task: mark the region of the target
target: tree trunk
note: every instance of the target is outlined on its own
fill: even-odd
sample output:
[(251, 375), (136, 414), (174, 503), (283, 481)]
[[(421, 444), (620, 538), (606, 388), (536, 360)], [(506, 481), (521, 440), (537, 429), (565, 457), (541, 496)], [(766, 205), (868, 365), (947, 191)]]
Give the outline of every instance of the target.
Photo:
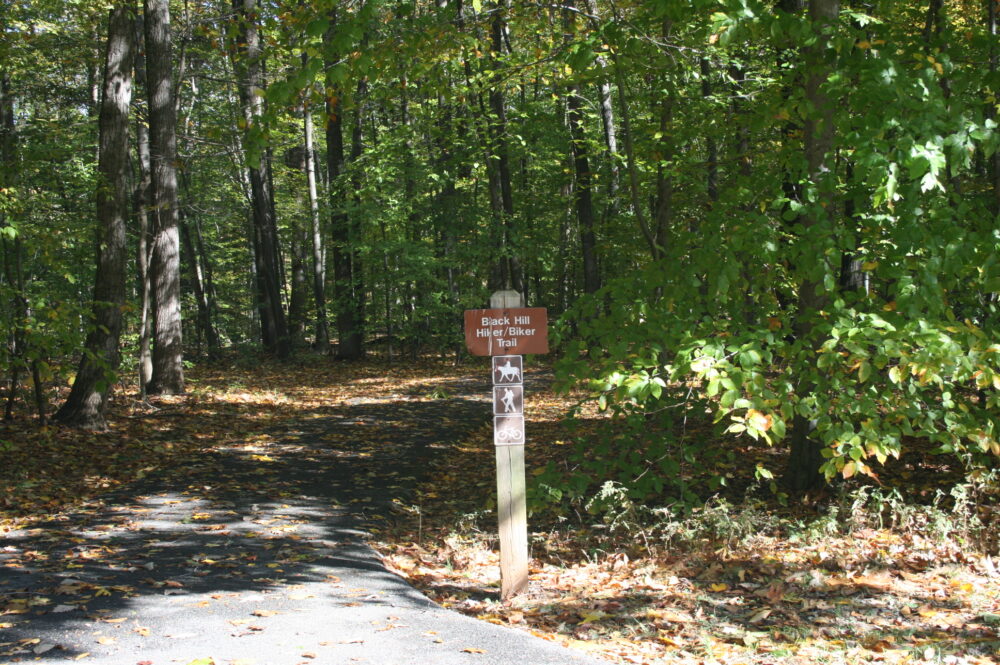
[[(180, 226), (182, 242), (189, 266), (191, 284), (193, 288), (198, 312), (198, 327), (206, 342), (209, 357), (214, 358), (218, 355), (220, 344), (218, 336), (213, 323), (204, 272), (196, 250), (190, 227), (191, 223), (186, 214), (180, 214)], [(186, 173), (182, 178), (182, 182), (186, 182), (187, 178)]]
[[(570, 140), (575, 176), (574, 199), (580, 235), (583, 271), (584, 292), (590, 294), (596, 293), (600, 289), (601, 281), (598, 267), (592, 195), (592, 178), (588, 145), (584, 129), (584, 100), (580, 94), (578, 85), (569, 85), (566, 95), (567, 116), (570, 132)], [(571, 40), (575, 34), (574, 18), (572, 12), (567, 12), (565, 19), (567, 41)], [(567, 0), (566, 6), (572, 10), (574, 5), (572, 0)]]
[(152, 376), (146, 391), (151, 394), (178, 394), (184, 392), (180, 273), (180, 245), (178, 221), (176, 160), (176, 117), (173, 97), (171, 32), (168, 0), (144, 0), (147, 87), (148, 92), (152, 189), (153, 235), (150, 266), (153, 309), (153, 331)]
[(498, 264), (494, 271), (492, 289), (508, 288), (523, 293), (523, 282), (514, 239), (516, 232), (513, 226), (514, 210), (510, 165), (505, 98), (498, 60), (504, 51), (506, 24), (502, 4), (497, 2), (490, 28), (491, 46), (491, 64), (495, 69), (488, 97), (489, 105), (489, 135), (491, 159), (487, 162), (494, 165), (491, 197), (499, 227), (497, 231), (497, 254)]
[[(138, 237), (136, 262), (138, 285), (141, 296), (138, 371), (140, 393), (145, 397), (146, 388), (152, 377), (152, 298), (151, 277), (149, 268), (151, 237), (150, 219), (151, 201), (151, 167), (149, 127), (145, 119), (139, 118), (136, 123), (136, 144), (139, 172), (138, 180), (133, 195), (133, 203)], [(143, 54), (144, 48), (136, 48), (135, 67), (135, 90), (142, 90), (146, 88), (145, 58)], [(135, 28), (136, 43), (140, 44), (143, 38), (142, 23), (137, 20)]]
[(308, 302), (308, 285), (307, 268), (309, 251), (307, 247), (310, 242), (309, 231), (302, 227), (297, 219), (293, 219), (290, 230), (291, 242), (291, 277), (290, 292), (288, 304), (288, 323), (289, 337), (293, 345), (301, 343), (304, 337)]
[[(669, 161), (674, 159), (676, 149), (671, 130), (675, 102), (670, 79), (670, 67), (665, 67), (663, 86), (667, 91), (659, 101), (659, 139), (656, 149), (659, 156), (656, 174), (656, 192), (652, 231), (655, 244), (661, 257), (665, 255), (667, 240), (667, 233), (674, 215), (673, 205), (674, 187), (674, 180), (672, 175), (664, 165)], [(670, 43), (672, 25), (668, 19), (664, 19), (662, 26), (662, 38), (665, 45)]]
[[(986, 0), (988, 8), (987, 17), (987, 30), (990, 38), (989, 45), (989, 69), (991, 76), (991, 80), (995, 80), (998, 67), (998, 22), (998, 12), (1000, 12), (1000, 0)], [(993, 216), (1000, 216), (1000, 150), (995, 150), (990, 159), (993, 202)], [(995, 101), (986, 103), (986, 117), (991, 120), (997, 120), (997, 109)]]
[[(609, 69), (609, 63), (603, 55), (598, 55), (595, 61), (602, 73), (597, 83), (600, 112), (605, 143), (609, 174), (607, 188), (607, 202), (604, 210), (602, 224), (605, 225), (617, 215), (619, 205), (618, 198), (621, 185), (620, 171), (618, 161), (618, 134), (615, 120), (610, 81), (606, 74)], [(594, 27), (599, 27), (599, 18), (597, 6), (595, 0), (586, 0), (587, 11), (591, 16), (591, 20), (597, 23)]]
[[(6, 188), (12, 185), (17, 171), (15, 143), (14, 105), (9, 75), (5, 70), (0, 75), (0, 187)], [(21, 350), (19, 346), (21, 326), (16, 312), (19, 308), (15, 302), (12, 314), (11, 331), (8, 354), (10, 368), (9, 387), (5, 409), (4, 420), (12, 420), (20, 379), (20, 360)], [(13, 289), (15, 284), (14, 265), (19, 259), (12, 254), (7, 235), (2, 235), (4, 277)], [(5, 208), (0, 208), (0, 229), (8, 226)]]
[(303, 107), (304, 124), (303, 128), (306, 153), (306, 165), (311, 231), (312, 267), (313, 289), (316, 313), (316, 323), (314, 347), (326, 355), (330, 350), (329, 329), (326, 304), (324, 252), (317, 188), (316, 165), (312, 113), (307, 102)]
[[(706, 147), (706, 190), (710, 209), (714, 209), (719, 199), (718, 178), (718, 147), (713, 128), (705, 135)], [(710, 103), (712, 95), (711, 80), (711, 66), (707, 58), (700, 58), (701, 87), (702, 97), (706, 102)]]
[[(360, 258), (351, 243), (355, 241), (357, 228), (350, 216), (346, 212), (347, 204), (344, 183), (339, 182), (344, 172), (345, 157), (343, 135), (342, 89), (338, 86), (332, 89), (326, 100), (327, 123), (326, 128), (326, 142), (331, 214), (331, 237), (334, 285), (336, 293), (336, 323), (338, 335), (338, 357), (344, 359), (357, 359), (364, 356), (362, 322), (359, 316), (360, 281), (356, 280), (355, 270), (360, 268)], [(330, 28), (326, 35), (327, 67), (332, 68), (338, 63), (331, 45), (337, 29), (337, 12), (334, 8), (330, 13)], [(355, 136), (355, 151), (360, 145), (360, 136)], [(355, 130), (360, 133), (360, 120), (355, 121)]]
[(262, 91), (265, 84), (262, 70), (263, 58), (259, 30), (256, 22), (257, 0), (231, 0), (239, 22), (233, 58), (234, 71), (237, 75), (239, 95), (243, 109), (244, 130), (243, 139), (245, 153), (257, 155), (257, 159), (248, 159), (251, 200), (253, 217), (258, 293), (262, 340), (265, 349), (279, 358), (287, 358), (290, 353), (290, 343), (285, 314), (282, 306), (279, 243), (275, 216), (269, 152), (253, 144), (252, 132), (260, 128), (263, 106)]
[[(834, 101), (830, 99), (823, 87), (832, 71), (833, 52), (824, 36), (818, 35), (817, 42), (803, 51), (806, 68), (805, 98), (812, 110), (803, 127), (807, 179), (816, 191), (816, 199), (826, 203), (820, 214), (814, 205), (798, 218), (802, 228), (800, 243), (808, 240), (811, 230), (822, 224), (831, 224), (834, 217), (833, 149), (834, 145)], [(793, 491), (800, 492), (816, 489), (823, 484), (824, 478), (819, 470), (823, 462), (821, 441), (814, 436), (816, 422), (797, 414), (793, 421), (789, 461), (784, 477), (785, 484)], [(804, 276), (799, 279), (798, 304), (793, 326), (795, 337), (807, 355), (805, 375), (799, 378), (797, 393), (800, 401), (816, 391), (817, 386), (810, 374), (813, 357), (809, 350), (814, 348), (812, 336), (817, 317), (828, 299), (822, 292), (822, 278)], [(836, 25), (840, 7), (840, 0), (809, 0), (809, 17), (817, 30), (824, 30)], [(800, 274), (817, 274), (805, 266), (799, 266)], [(832, 266), (826, 265), (823, 272), (835, 272)], [(816, 259), (825, 263), (826, 259), (821, 256)]]
[(651, 256), (655, 260), (662, 257), (662, 248), (658, 246), (645, 214), (645, 207), (642, 205), (635, 154), (633, 134), (627, 91), (621, 65), (617, 56), (612, 53), (614, 71), (619, 95), (624, 139), (626, 166), (629, 182), (630, 201), (634, 215), (645, 240)]
[(111, 13), (99, 124), (100, 145), (96, 205), (97, 218), (100, 226), (93, 310), (93, 327), (86, 340), (85, 348), (76, 377), (67, 400), (54, 417), (60, 423), (91, 429), (102, 429), (106, 427), (104, 415), (108, 398), (119, 364), (119, 343), (126, 292), (126, 223), (131, 209), (127, 183), (128, 157), (128, 124), (132, 85), (134, 18), (128, 4), (116, 4)]

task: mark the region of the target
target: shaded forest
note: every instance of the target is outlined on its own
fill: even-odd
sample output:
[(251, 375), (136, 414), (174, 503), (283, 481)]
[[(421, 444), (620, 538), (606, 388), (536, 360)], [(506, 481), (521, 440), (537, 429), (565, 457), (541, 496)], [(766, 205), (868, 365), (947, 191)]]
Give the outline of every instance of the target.
[[(976, 482), (994, 482), (998, 443), (1000, 240), (1000, 155), (997, 151), (997, 3), (988, 0), (908, 2), (819, 0), (654, 2), (567, 0), (560, 3), (365, 0), (72, 2), (36, 0), (0, 8), (0, 226), (3, 268), (0, 283), (5, 417), (102, 429), (110, 399), (184, 393), (186, 367), (233, 353), (274, 358), (329, 357), (330, 367), (371, 356), (404, 363), (431, 353), (462, 359), (461, 312), (484, 304), (493, 290), (512, 287), (551, 315), (559, 387), (583, 389), (612, 422), (584, 446), (574, 466), (540, 473), (536, 499), (587, 499), (599, 488), (622, 488), (632, 500), (696, 502), (678, 470), (707, 467), (718, 436), (744, 437), (776, 445), (776, 465), (756, 467), (757, 480), (789, 494), (815, 490), (833, 478), (870, 477), (917, 440), (958, 461)], [(716, 436), (694, 440), (686, 434), (688, 418), (715, 421)]]

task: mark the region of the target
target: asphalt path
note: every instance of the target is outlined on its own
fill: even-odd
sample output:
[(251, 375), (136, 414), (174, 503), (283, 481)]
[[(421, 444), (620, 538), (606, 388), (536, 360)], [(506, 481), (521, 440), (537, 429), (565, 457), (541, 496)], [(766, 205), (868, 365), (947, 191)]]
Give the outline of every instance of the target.
[(487, 386), (454, 385), (452, 397), (430, 401), (404, 395), (380, 399), (354, 399), (337, 406), (331, 414), (274, 434), (265, 446), (249, 443), (205, 454), (182, 469), (155, 474), (37, 528), (5, 534), (0, 542), (0, 664), (27, 662), (79, 662), (106, 665), (304, 665), (308, 664), (445, 665), (599, 665), (600, 661), (517, 630), (472, 619), (436, 605), (384, 567), (366, 543), (367, 528), (392, 512), (392, 500), (414, 485), (432, 457), (447, 453), (447, 444), (490, 418)]

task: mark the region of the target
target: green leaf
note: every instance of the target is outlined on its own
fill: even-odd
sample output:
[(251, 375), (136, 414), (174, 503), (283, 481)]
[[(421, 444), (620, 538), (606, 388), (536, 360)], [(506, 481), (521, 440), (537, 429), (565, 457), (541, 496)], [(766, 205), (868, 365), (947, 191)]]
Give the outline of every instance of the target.
[(859, 381), (864, 382), (871, 376), (872, 370), (871, 364), (867, 361), (863, 361), (859, 367), (858, 374)]
[(326, 33), (330, 26), (330, 21), (325, 18), (319, 18), (313, 20), (307, 25), (306, 32), (310, 37), (320, 37)]

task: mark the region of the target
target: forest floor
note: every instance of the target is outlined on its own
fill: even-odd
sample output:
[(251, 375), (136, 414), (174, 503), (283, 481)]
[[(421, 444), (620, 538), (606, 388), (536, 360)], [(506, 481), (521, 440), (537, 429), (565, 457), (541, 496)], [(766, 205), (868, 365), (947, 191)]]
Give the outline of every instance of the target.
[[(0, 534), (39, 527), (64, 513), (99, 504), (102, 496), (151, 474), (180, 468), (204, 451), (240, 446), (261, 466), (275, 463), (269, 452), (282, 435), (329, 415), (332, 404), (404, 404), (401, 415), (356, 443), (361, 455), (397, 445), (392, 432), (408, 427), (405, 404), (446, 402), (471, 383), (483, 385), (482, 417), (442, 430), (467, 432), (432, 443), (433, 459), (417, 485), (387, 468), (371, 468), (362, 476), (374, 492), (386, 492), (394, 510), (377, 516), (367, 530), (386, 565), (443, 606), (492, 623), (511, 626), (620, 663), (888, 663), (981, 664), (1000, 660), (1000, 561), (996, 560), (997, 497), (957, 493), (944, 504), (932, 501), (938, 490), (959, 477), (942, 459), (911, 452), (882, 473), (882, 492), (864, 494), (860, 483), (819, 500), (790, 506), (752, 481), (755, 463), (779, 459), (781, 451), (720, 437), (708, 422), (695, 432), (734, 450), (720, 462), (732, 489), (682, 519), (667, 512), (622, 514), (613, 526), (577, 506), (557, 513), (543, 508), (529, 518), (531, 557), (529, 590), (507, 602), (499, 601), (499, 566), (493, 507), (495, 465), (486, 398), (488, 367), (481, 361), (458, 367), (446, 362), (344, 364), (311, 358), (286, 366), (237, 358), (192, 370), (188, 394), (142, 403), (126, 393), (118, 396), (108, 432), (88, 433), (16, 422), (0, 426)], [(571, 464), (573, 440), (588, 440), (603, 416), (588, 410), (571, 430), (564, 415), (581, 396), (553, 394), (537, 370), (526, 377), (527, 473), (535, 477), (549, 464)], [(0, 601), (0, 629), (27, 609), (23, 599)]]

